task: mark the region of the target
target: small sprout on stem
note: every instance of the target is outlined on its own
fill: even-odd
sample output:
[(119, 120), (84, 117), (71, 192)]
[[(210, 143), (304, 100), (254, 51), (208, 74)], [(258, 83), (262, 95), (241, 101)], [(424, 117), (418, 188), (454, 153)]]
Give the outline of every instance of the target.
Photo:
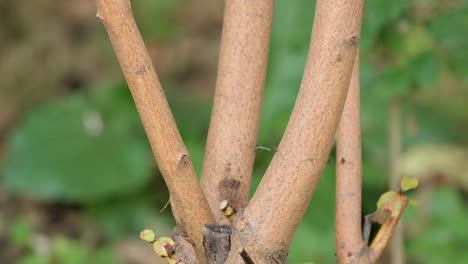
[(153, 242), (153, 249), (159, 256), (164, 258), (169, 256), (169, 253), (166, 248), (161, 241), (157, 240)]
[(152, 243), (154, 242), (156, 238), (154, 233), (153, 231), (149, 229), (146, 229), (140, 232), (140, 237), (141, 239), (146, 241)]
[(149, 229), (146, 229), (140, 232), (140, 237), (143, 241), (144, 240), (153, 244), (153, 249), (160, 257), (164, 258), (169, 262), (167, 263), (174, 264), (178, 263), (181, 264), (185, 264), (182, 261), (174, 259), (173, 256), (175, 252), (175, 243), (172, 238), (168, 237), (164, 237), (156, 238), (154, 231)]
[(237, 212), (236, 209), (231, 206), (227, 200), (222, 200), (219, 206), (220, 210), (224, 213), (225, 216), (229, 217), (233, 215)]
[(409, 177), (403, 176), (400, 183), (400, 187), (403, 192), (406, 191), (416, 188), (418, 186), (419, 182), (418, 178), (414, 177)]

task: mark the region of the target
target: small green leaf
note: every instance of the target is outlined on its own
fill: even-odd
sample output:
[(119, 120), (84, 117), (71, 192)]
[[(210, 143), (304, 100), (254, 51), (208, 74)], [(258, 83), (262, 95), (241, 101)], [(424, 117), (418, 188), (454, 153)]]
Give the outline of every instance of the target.
[(161, 241), (157, 240), (153, 243), (153, 248), (156, 253), (161, 257), (168, 257), (169, 255), (167, 250)]
[(402, 191), (407, 191), (413, 189), (417, 187), (419, 182), (419, 179), (415, 177), (409, 177), (403, 176), (400, 182), (400, 187)]
[(389, 191), (385, 193), (379, 198), (379, 199), (377, 203), (377, 209), (379, 210), (386, 209), (384, 210), (389, 210), (391, 212), (391, 216), (397, 216), (401, 210), (402, 200), (401, 195), (394, 191)]
[(377, 208), (381, 208), (385, 206), (386, 204), (390, 203), (394, 200), (395, 200), (398, 195), (395, 191), (388, 191), (380, 196), (379, 200), (377, 202)]
[(169, 255), (173, 255), (175, 250), (175, 242), (169, 237), (162, 237), (158, 239), (164, 247)]
[(140, 232), (140, 238), (148, 242), (153, 242), (156, 238), (155, 233), (152, 231), (154, 230), (146, 229)]
[(167, 237), (162, 237), (158, 239), (163, 245), (167, 247), (168, 246), (172, 247), (175, 246), (175, 242), (171, 239), (173, 238)]

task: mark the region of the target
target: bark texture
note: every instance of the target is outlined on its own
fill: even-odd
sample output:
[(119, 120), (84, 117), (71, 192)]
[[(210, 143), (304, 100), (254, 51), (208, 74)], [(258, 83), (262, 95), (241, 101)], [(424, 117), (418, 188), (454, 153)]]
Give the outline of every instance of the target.
[(243, 0), (226, 0), (218, 73), (213, 109), (207, 141), (205, 158), (201, 182), (203, 190), (218, 223), (229, 223), (219, 208), (220, 201), (227, 200), (234, 209), (238, 210), (247, 203), (249, 195), (251, 176), (255, 155), (259, 118), (267, 65), (273, 8), (273, 0), (259, 0), (255, 1)]
[(231, 247), (231, 240), (230, 242), (231, 234), (231, 230), (230, 225), (222, 225), (204, 224), (203, 229), (204, 244), (206, 259), (208, 264), (215, 264), (224, 263), (227, 258), (229, 252)]
[(346, 98), (359, 40), (363, 1), (317, 0), (313, 31), (307, 62), (300, 90), (289, 122), (279, 147), (253, 198), (243, 212), (234, 221), (234, 226), (231, 250), (226, 263), (244, 263), (237, 249), (242, 247), (249, 255), (255, 263), (285, 263), (291, 240), (307, 207), (327, 161)]
[(350, 86), (337, 132), (336, 143), (336, 197), (335, 218), (336, 252), (339, 264), (349, 263), (358, 256), (364, 246), (362, 237), (361, 218), (361, 192), (362, 174), (361, 155), (360, 101), (359, 65), (359, 51), (355, 61)]
[(132, 94), (152, 148), (153, 153), (171, 195), (171, 203), (174, 215), (182, 233), (186, 234), (193, 243), (199, 259), (204, 263), (202, 225), (206, 223), (213, 223), (214, 219), (211, 213), (198, 181), (189, 155), (179, 133), (152, 63), (133, 17), (129, 0), (97, 0), (97, 17), (105, 26)]

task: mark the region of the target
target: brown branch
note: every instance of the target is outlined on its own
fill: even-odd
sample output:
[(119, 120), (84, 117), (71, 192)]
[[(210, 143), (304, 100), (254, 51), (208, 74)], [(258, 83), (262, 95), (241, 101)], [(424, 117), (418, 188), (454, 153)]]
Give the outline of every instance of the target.
[(172, 236), (176, 244), (174, 258), (181, 261), (182, 262), (188, 264), (198, 264), (199, 262), (195, 253), (193, 245), (189, 242), (187, 238), (182, 235), (178, 227), (173, 228)]
[(219, 203), (223, 200), (229, 201), (233, 208), (238, 210), (246, 204), (249, 195), (251, 176), (255, 155), (260, 109), (267, 66), (273, 7), (273, 0), (260, 0), (256, 1), (240, 0), (226, 0), (217, 82), (212, 115), (207, 141), (205, 158), (201, 183), (204, 192), (217, 221), (221, 223), (229, 223), (219, 208)]
[(178, 224), (194, 243), (196, 252), (200, 260), (204, 259), (202, 229), (203, 223), (213, 223), (214, 220), (199, 184), (189, 155), (179, 133), (148, 53), (133, 17), (129, 0), (97, 0), (98, 18), (105, 26), (132, 94), (149, 140), (156, 160), (170, 192), (171, 202), (174, 215)]
[(359, 40), (363, 1), (317, 0), (314, 25), (308, 58), (300, 90), (290, 119), (278, 151), (275, 155), (253, 198), (243, 212), (235, 219), (231, 254), (226, 263), (243, 263), (236, 250), (241, 247), (248, 248), (250, 257), (257, 263), (285, 263), (292, 237), (305, 211), (326, 164), (346, 98)]
[(361, 153), (360, 105), (359, 64), (359, 52), (357, 53), (349, 90), (337, 132), (336, 155), (337, 159), (336, 166), (336, 197), (335, 220), (336, 253), (338, 259), (338, 263), (349, 263), (358, 256), (364, 245), (362, 236), (361, 225), (361, 184), (362, 180)]
[[(392, 99), (389, 110), (389, 150), (390, 154), (389, 169), (390, 169), (389, 176), (389, 181), (390, 189), (399, 189), (400, 177), (400, 166), (401, 146), (402, 142), (401, 137), (401, 103), (400, 98), (397, 97)], [(403, 223), (401, 222), (395, 229), (388, 248), (390, 255), (390, 264), (401, 264), (405, 263), (404, 258), (404, 250)]]

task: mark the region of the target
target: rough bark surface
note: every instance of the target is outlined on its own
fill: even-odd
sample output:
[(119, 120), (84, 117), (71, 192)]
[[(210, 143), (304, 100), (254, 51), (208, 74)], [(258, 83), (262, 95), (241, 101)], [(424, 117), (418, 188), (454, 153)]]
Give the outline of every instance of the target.
[(206, 258), (208, 264), (217, 264), (224, 263), (227, 258), (229, 252), (231, 247), (231, 230), (230, 225), (222, 225), (204, 224), (203, 228), (204, 246)]
[(202, 229), (202, 225), (206, 223), (213, 223), (214, 219), (202, 191), (197, 178), (189, 155), (179, 133), (152, 63), (133, 17), (129, 0), (97, 0), (97, 17), (105, 26), (132, 94), (152, 148), (154, 156), (170, 192), (172, 209), (177, 222), (181, 229), (193, 242), (199, 259), (204, 260)]
[(358, 256), (364, 246), (362, 237), (361, 218), (361, 185), (362, 181), (361, 150), (360, 108), (359, 61), (359, 51), (354, 65), (350, 86), (337, 132), (336, 147), (336, 193), (335, 222), (336, 252), (339, 264), (349, 263)]
[(259, 0), (255, 1), (243, 0), (226, 0), (225, 5), (225, 10), (216, 89), (210, 126), (207, 141), (205, 158), (201, 182), (203, 189), (217, 222), (222, 223), (228, 223), (227, 219), (219, 209), (219, 205), (222, 200), (227, 200), (233, 208), (237, 211), (247, 203), (250, 187), (251, 176), (255, 154), (260, 111), (267, 66), (273, 7), (273, 0)]
[(346, 98), (359, 40), (363, 1), (318, 0), (317, 2), (309, 54), (300, 90), (291, 117), (280, 145), (252, 200), (248, 204), (243, 213), (234, 220), (234, 225), (231, 251), (226, 263), (244, 263), (236, 249), (243, 247), (255, 263), (285, 263), (293, 235), (307, 207), (327, 161)]

